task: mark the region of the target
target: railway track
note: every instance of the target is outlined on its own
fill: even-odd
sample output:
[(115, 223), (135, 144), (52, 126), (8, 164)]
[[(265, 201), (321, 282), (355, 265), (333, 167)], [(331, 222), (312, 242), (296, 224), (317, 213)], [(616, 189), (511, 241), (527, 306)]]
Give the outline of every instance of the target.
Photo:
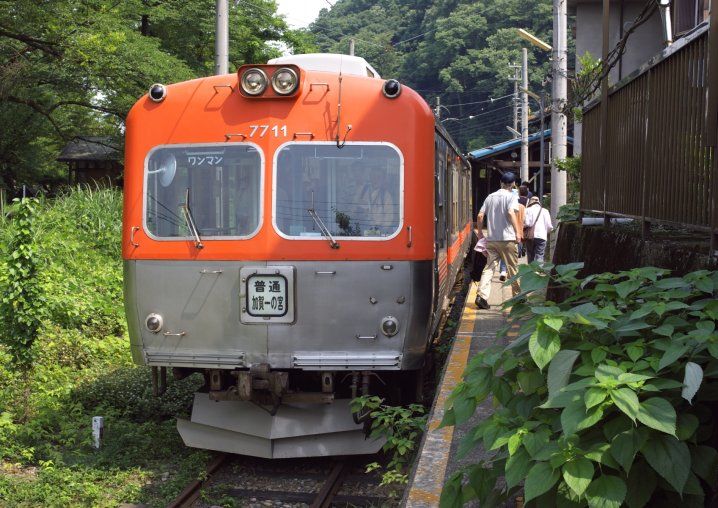
[[(262, 506), (268, 502), (281, 504), (305, 505), (311, 508), (328, 508), (334, 506), (369, 507), (387, 506), (390, 500), (387, 496), (347, 493), (340, 493), (341, 489), (347, 484), (371, 484), (372, 477), (362, 473), (353, 475), (351, 470), (357, 466), (356, 460), (348, 459), (326, 459), (322, 465), (329, 466), (320, 472), (298, 472), (284, 469), (281, 462), (268, 469), (261, 467), (249, 467), (254, 475), (262, 477), (266, 482), (246, 481), (246, 485), (241, 483), (237, 486), (229, 486), (227, 480), (235, 475), (229, 471), (233, 455), (221, 453), (217, 455), (208, 463), (206, 479), (191, 481), (172, 502), (168, 504), (168, 508), (186, 508), (205, 505), (197, 504), (204, 489), (212, 490), (216, 488), (223, 499), (232, 498), (252, 506)], [(309, 485), (309, 490), (278, 490), (274, 488), (261, 488), (256, 484), (278, 482), (290, 478)], [(221, 473), (225, 479), (217, 478)], [(318, 490), (311, 487), (318, 485)]]

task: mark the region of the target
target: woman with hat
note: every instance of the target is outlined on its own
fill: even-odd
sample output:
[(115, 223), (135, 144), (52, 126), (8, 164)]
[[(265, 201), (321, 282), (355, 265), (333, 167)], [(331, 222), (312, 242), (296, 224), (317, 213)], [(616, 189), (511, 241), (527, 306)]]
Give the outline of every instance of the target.
[(527, 251), (527, 261), (530, 263), (535, 260), (543, 263), (548, 233), (552, 231), (553, 227), (548, 210), (542, 207), (537, 196), (534, 196), (529, 199), (524, 218), (524, 240)]

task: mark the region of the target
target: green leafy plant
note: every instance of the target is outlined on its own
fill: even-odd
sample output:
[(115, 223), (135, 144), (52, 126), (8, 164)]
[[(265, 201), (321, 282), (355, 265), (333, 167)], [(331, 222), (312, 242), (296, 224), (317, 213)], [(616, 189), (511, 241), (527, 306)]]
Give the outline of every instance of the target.
[[(648, 268), (576, 277), (583, 264), (531, 266), (520, 267), (521, 293), (510, 302), (509, 323), (520, 322), (520, 336), (508, 345), (485, 350), (471, 360), (460, 383), (451, 396), (443, 425), (454, 425), (468, 421), (481, 401), (491, 396), (497, 409), (470, 432), (460, 446), (460, 454), (482, 445), (491, 457), (459, 472), (448, 481), (442, 496), (442, 506), (457, 506), (476, 498), (482, 506), (492, 506), (519, 493), (523, 483), (525, 502), (534, 506), (640, 507), (645, 506), (702, 506), (718, 480), (718, 453), (711, 443), (715, 435), (710, 403), (718, 399), (718, 299), (718, 272), (700, 271), (681, 277), (670, 277), (666, 269)], [(569, 297), (560, 302), (546, 301), (544, 294), (548, 285), (564, 289)]]
[(384, 468), (377, 462), (367, 465), (367, 472), (383, 469), (381, 485), (398, 484), (405, 484), (408, 480), (405, 468), (413, 456), (426, 423), (425, 408), (419, 404), (411, 404), (406, 407), (385, 405), (380, 397), (374, 396), (363, 396), (352, 400), (351, 407), (353, 412), (359, 414), (368, 414), (371, 422), (370, 439), (387, 439), (382, 449), (391, 458)]
[(8, 350), (12, 364), (19, 370), (29, 370), (33, 360), (33, 351), (32, 346), (38, 335), (44, 310), (44, 300), (38, 279), (38, 265), (33, 245), (35, 233), (35, 215), (38, 202), (33, 198), (14, 199), (15, 206), (12, 224), (13, 234), (8, 246), (8, 252), (4, 266), (0, 273), (0, 286), (2, 293), (0, 300), (0, 340)]
[(580, 155), (578, 156), (568, 157), (564, 159), (557, 160), (556, 164), (559, 169), (567, 172), (567, 189), (568, 193), (567, 200), (569, 204), (574, 204), (578, 209), (578, 204), (580, 200), (580, 190), (582, 159)]

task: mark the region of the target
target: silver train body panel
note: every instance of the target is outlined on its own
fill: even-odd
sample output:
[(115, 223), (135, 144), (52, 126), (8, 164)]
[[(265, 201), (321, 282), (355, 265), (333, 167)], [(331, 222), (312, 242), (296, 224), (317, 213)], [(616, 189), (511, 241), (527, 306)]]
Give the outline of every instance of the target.
[[(267, 362), (272, 369), (335, 370), (396, 370), (417, 369), (422, 367), (431, 325), (434, 270), (432, 261), (352, 261), (330, 262), (286, 261), (277, 262), (136, 260), (125, 262), (125, 301), (133, 358), (136, 363), (157, 366), (234, 369)], [(254, 271), (265, 273), (269, 267), (288, 273), (287, 302), (293, 312), (290, 323), (285, 318), (247, 319), (248, 295), (242, 275)], [(397, 334), (389, 338), (381, 333), (380, 322), (387, 316), (394, 316), (400, 324)], [(162, 315), (163, 327), (159, 333), (151, 333), (144, 325), (145, 317), (153, 313)]]

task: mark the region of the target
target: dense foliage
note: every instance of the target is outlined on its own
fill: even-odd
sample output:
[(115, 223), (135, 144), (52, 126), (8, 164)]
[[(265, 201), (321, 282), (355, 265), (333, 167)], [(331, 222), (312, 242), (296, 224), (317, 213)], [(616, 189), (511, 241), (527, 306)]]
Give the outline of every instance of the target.
[[(481, 445), (492, 457), (451, 477), (442, 497), (442, 506), (458, 506), (477, 497), (482, 506), (492, 506), (519, 492), (523, 483), (525, 501), (532, 506), (585, 506), (606, 508), (656, 506), (704, 506), (705, 497), (714, 493), (718, 475), (718, 453), (715, 448), (714, 401), (718, 399), (718, 299), (718, 272), (699, 271), (683, 277), (670, 277), (666, 270), (647, 268), (577, 278), (580, 264), (551, 267), (525, 266), (520, 269), (522, 293), (511, 302), (510, 322), (521, 322), (520, 336), (504, 348), (490, 348), (473, 358), (465, 372), (463, 381), (454, 391), (444, 425), (465, 423), (484, 399), (491, 397), (497, 409), (469, 433), (460, 448), (465, 452)], [(560, 303), (544, 300), (547, 284), (570, 295)]]
[[(113, 135), (120, 138), (123, 119), (131, 106), (154, 82), (170, 83), (213, 74), (214, 32), (214, 7), (205, 0), (128, 0), (119, 2), (107, 0), (60, 0), (46, 1), (24, 0), (0, 0), (0, 133), (0, 186), (12, 188), (24, 184), (60, 181), (67, 168), (55, 162), (61, 148), (73, 136)], [(230, 70), (244, 63), (262, 61), (279, 54), (274, 41), (282, 42), (299, 53), (311, 48), (305, 34), (287, 29), (286, 23), (277, 15), (275, 2), (271, 0), (245, 0), (230, 3)]]
[[(548, 71), (548, 53), (532, 48), (517, 36), (516, 28), (525, 28), (547, 42), (551, 40), (551, 2), (547, 0), (528, 2), (517, 0), (490, 0), (479, 2), (467, 0), (339, 0), (331, 10), (323, 10), (310, 28), (322, 50), (346, 54), (351, 38), (355, 39), (357, 55), (364, 57), (385, 77), (396, 77), (421, 93), (433, 107), (438, 96), (449, 111), (442, 110), (442, 117), (459, 119), (443, 123), (464, 148), (476, 148), (506, 138), (508, 133), (504, 127), (512, 122), (511, 97), (494, 102), (486, 102), (492, 97), (501, 97), (513, 92), (513, 83), (507, 78), (515, 73), (508, 64), (521, 62), (520, 48), (528, 45), (531, 89), (538, 92)], [(469, 115), (481, 115), (469, 120)]]
[[(174, 417), (188, 412), (194, 390), (201, 381), (191, 377), (177, 383), (171, 379), (167, 393), (159, 398), (152, 397), (149, 370), (131, 364), (122, 306), (122, 268), (120, 250), (122, 195), (118, 190), (85, 188), (68, 191), (57, 199), (19, 202), (9, 208), (9, 216), (0, 218), (0, 296), (17, 304), (18, 316), (13, 317), (5, 302), (1, 306), (3, 340), (0, 344), (0, 506), (116, 506), (123, 502), (142, 502), (163, 507), (191, 477), (201, 473), (207, 454), (185, 448), (174, 428)], [(106, 423), (104, 444), (101, 450), (91, 448), (91, 417), (104, 415)], [(32, 316), (35, 342), (26, 341), (28, 329), (14, 327), (13, 320)], [(33, 278), (12, 274), (12, 270), (28, 270), (28, 262), (32, 263)], [(12, 360), (19, 356), (26, 370), (15, 369)]]
[(36, 199), (24, 198), (15, 202), (17, 206), (13, 219), (13, 233), (8, 246), (7, 259), (0, 274), (0, 287), (5, 288), (0, 298), (0, 342), (4, 344), (10, 355), (13, 367), (26, 371), (32, 365), (32, 348), (40, 327), (44, 301), (37, 278), (37, 261), (33, 247), (35, 231), (34, 217), (36, 205)]

